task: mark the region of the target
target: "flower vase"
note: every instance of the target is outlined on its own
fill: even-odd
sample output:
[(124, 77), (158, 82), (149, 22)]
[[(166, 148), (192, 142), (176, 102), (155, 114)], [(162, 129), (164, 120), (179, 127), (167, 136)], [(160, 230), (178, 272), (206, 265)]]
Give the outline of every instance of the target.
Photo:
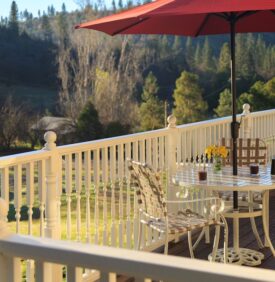
[(215, 173), (216, 171), (216, 173), (221, 171), (222, 169), (222, 162), (221, 157), (214, 157), (213, 162), (213, 169)]

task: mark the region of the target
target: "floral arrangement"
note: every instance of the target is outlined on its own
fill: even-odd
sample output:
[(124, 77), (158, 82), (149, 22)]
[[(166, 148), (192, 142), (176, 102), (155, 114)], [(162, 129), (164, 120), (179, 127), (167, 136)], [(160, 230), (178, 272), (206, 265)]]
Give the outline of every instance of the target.
[(213, 156), (211, 157), (218, 158), (226, 158), (228, 155), (228, 151), (225, 146), (221, 146), (212, 145), (208, 146), (205, 150), (205, 155), (206, 153), (209, 157)]
[(221, 160), (222, 158), (226, 158), (228, 155), (228, 151), (225, 146), (221, 146), (211, 145), (212, 146), (208, 146), (205, 150), (205, 153), (208, 157), (209, 158), (213, 157), (214, 163), (214, 171), (219, 172), (217, 171), (221, 171), (222, 167), (222, 163)]

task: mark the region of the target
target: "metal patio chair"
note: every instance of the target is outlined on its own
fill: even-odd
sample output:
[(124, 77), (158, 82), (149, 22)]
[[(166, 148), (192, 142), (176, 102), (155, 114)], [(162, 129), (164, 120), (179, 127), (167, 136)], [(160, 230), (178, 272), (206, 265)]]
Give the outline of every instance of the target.
[[(144, 226), (151, 228), (164, 236), (165, 245), (163, 253), (168, 254), (168, 245), (169, 241), (174, 240), (183, 234), (187, 234), (190, 256), (194, 258), (193, 250), (198, 241), (193, 245), (191, 232), (194, 230), (201, 230), (207, 226), (215, 226), (216, 230), (214, 242), (213, 246), (212, 261), (215, 261), (220, 235), (220, 226), (224, 227), (224, 261), (226, 263), (228, 239), (228, 229), (226, 221), (221, 212), (223, 208), (223, 201), (219, 198), (194, 199), (193, 202), (200, 201), (204, 204), (204, 213), (203, 215), (196, 213), (189, 209), (181, 210), (176, 213), (167, 212), (167, 208), (166, 203), (173, 203), (178, 205), (184, 203), (184, 199), (176, 201), (166, 201), (164, 195), (159, 176), (149, 165), (133, 161), (130, 160), (128, 164), (131, 178), (131, 186), (135, 189), (139, 208), (139, 232), (137, 248), (140, 249), (141, 245), (141, 238)], [(200, 240), (202, 236), (199, 236), (198, 240)]]

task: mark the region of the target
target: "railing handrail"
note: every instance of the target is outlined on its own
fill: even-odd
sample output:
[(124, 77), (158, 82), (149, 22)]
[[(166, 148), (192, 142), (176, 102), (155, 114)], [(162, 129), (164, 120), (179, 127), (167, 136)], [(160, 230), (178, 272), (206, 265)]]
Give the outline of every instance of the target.
[(0, 169), (4, 167), (11, 166), (17, 164), (22, 164), (27, 163), (33, 161), (33, 162), (47, 159), (48, 158), (51, 156), (51, 152), (42, 149), (40, 150), (34, 151), (16, 154), (2, 157), (0, 157)]
[[(66, 145), (56, 147), (58, 154), (65, 154), (75, 152), (75, 153), (87, 150), (91, 150), (95, 149), (102, 148), (112, 145), (114, 146), (123, 143), (132, 142), (136, 141), (143, 140), (150, 138), (166, 136), (168, 133), (167, 128), (143, 132), (108, 138)], [(50, 152), (43, 150), (34, 151), (25, 153), (21, 153), (3, 157), (0, 157), (0, 168), (14, 165), (20, 163), (27, 163), (31, 161), (35, 161), (45, 159), (50, 156)], [(189, 130), (195, 128), (202, 127), (200, 128), (208, 127), (212, 125), (223, 124), (229, 122), (231, 119), (231, 115), (226, 117), (206, 120), (198, 122), (181, 125), (177, 126), (178, 131)], [(262, 111), (250, 113), (251, 117), (258, 117), (273, 114), (275, 113), (274, 109)], [(237, 116), (240, 117), (241, 113)]]
[(104, 246), (92, 245), (41, 238), (37, 238), (30, 236), (10, 235), (0, 239), (0, 252), (5, 255), (6, 254), (10, 257), (16, 257), (36, 260), (42, 262), (49, 262), (76, 267), (80, 267), (99, 270), (105, 273), (122, 273), (125, 275), (144, 278), (145, 277), (173, 282), (180, 281), (184, 278), (189, 281), (198, 282), (204, 281), (245, 282), (251, 281), (258, 282), (268, 282), (275, 281), (273, 271), (269, 270), (251, 268), (224, 264), (212, 263), (200, 260), (170, 256), (169, 257), (159, 254), (143, 252)]

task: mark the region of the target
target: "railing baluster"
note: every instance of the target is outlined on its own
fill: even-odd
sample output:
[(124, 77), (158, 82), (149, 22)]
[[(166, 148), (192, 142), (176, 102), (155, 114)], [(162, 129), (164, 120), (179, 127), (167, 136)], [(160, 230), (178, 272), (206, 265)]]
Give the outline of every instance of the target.
[[(26, 187), (27, 197), (28, 217), (28, 235), (32, 235), (32, 231), (33, 227), (32, 222), (33, 206), (34, 198), (34, 166), (33, 162), (31, 162), (26, 165)], [(34, 263), (31, 259), (26, 261), (27, 266), (26, 273), (27, 281), (29, 282), (33, 282), (34, 280)]]
[(34, 193), (34, 166), (33, 162), (26, 164), (26, 187), (27, 197), (28, 215), (28, 235), (32, 235), (32, 217), (33, 211)]
[[(116, 173), (116, 146), (111, 146), (110, 149), (110, 175), (111, 195), (111, 244), (112, 246), (116, 246), (116, 220), (115, 193), (115, 189), (117, 184)], [(122, 164), (118, 163), (118, 167), (120, 167), (120, 165)]]
[(67, 215), (66, 219), (67, 223), (66, 227), (67, 229), (66, 236), (67, 234), (67, 239), (71, 240), (71, 201), (72, 183), (72, 154), (67, 154), (65, 157), (65, 170), (66, 186), (65, 184), (66, 192), (67, 211)]
[(121, 145), (118, 145), (118, 174), (119, 194), (119, 247), (123, 247), (124, 239), (124, 217), (123, 219), (124, 213), (123, 214), (124, 205), (123, 197), (124, 179), (124, 174), (125, 176), (124, 167), (125, 169), (124, 162), (124, 144), (119, 144)]
[(84, 153), (85, 171), (85, 187), (86, 205), (86, 242), (90, 244), (91, 240), (90, 235), (91, 237), (90, 230), (91, 226), (90, 219), (90, 199), (91, 181), (91, 151), (87, 151)]
[(94, 236), (94, 240), (95, 244), (98, 244), (99, 242), (99, 197), (100, 177), (100, 153), (99, 149), (93, 151), (93, 160), (94, 180), (94, 187), (95, 193), (94, 212), (94, 232), (95, 232)]
[(1, 198), (3, 198), (8, 204), (9, 202), (9, 167), (5, 167), (1, 169)]
[(4, 282), (21, 282), (22, 280), (22, 274), (21, 263), (21, 259), (16, 257), (8, 257), (7, 270), (7, 274), (8, 280)]
[(76, 239), (79, 243), (81, 240), (81, 201), (82, 181), (82, 153), (76, 153), (75, 158), (75, 170), (76, 198), (77, 202), (76, 211), (76, 222), (77, 226), (76, 235)]
[(81, 282), (83, 281), (82, 276), (82, 268), (77, 267), (73, 266), (67, 266), (67, 282)]
[(103, 245), (107, 245), (109, 240), (108, 239), (108, 211), (107, 196), (108, 176), (108, 147), (106, 147), (102, 149), (102, 170), (103, 190)]
[[(126, 173), (126, 183), (127, 187), (126, 210), (126, 242), (127, 248), (131, 248), (132, 240), (132, 233), (131, 235), (132, 230), (131, 225), (132, 227), (131, 216), (131, 197), (130, 192), (131, 194), (130, 187), (130, 174), (127, 168)], [(130, 159), (131, 157), (131, 143), (127, 143), (126, 146), (125, 151), (126, 149), (126, 159)]]
[(42, 160), (38, 162), (38, 193), (39, 201), (40, 219), (40, 236), (43, 237), (44, 237), (44, 222), (45, 224), (44, 217), (45, 206), (46, 196), (46, 181), (45, 183), (46, 175), (46, 165), (45, 160)]
[[(137, 202), (136, 191), (133, 191), (134, 195), (133, 198), (134, 206), (133, 204), (134, 209), (133, 214), (133, 221), (134, 243), (134, 247), (136, 250), (137, 246), (138, 237), (139, 227), (139, 220), (138, 207)], [(138, 159), (138, 141), (135, 141), (133, 144), (133, 158), (136, 162)]]
[(14, 203), (15, 209), (16, 227), (16, 233), (20, 233), (20, 219), (21, 217), (20, 212), (22, 204), (22, 166), (23, 165), (19, 164), (14, 167)]

